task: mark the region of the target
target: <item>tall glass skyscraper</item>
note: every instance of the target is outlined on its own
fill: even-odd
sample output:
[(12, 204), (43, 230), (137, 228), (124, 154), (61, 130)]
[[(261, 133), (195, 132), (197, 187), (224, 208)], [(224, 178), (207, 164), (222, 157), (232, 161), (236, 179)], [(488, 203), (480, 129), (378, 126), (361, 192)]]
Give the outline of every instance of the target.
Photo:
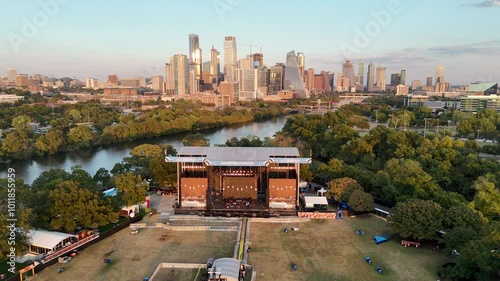
[(364, 72), (365, 70), (364, 63), (361, 59), (361, 61), (359, 61), (358, 66), (358, 70), (359, 82), (362, 86), (364, 83)]
[(236, 79), (237, 57), (237, 49), (236, 38), (233, 36), (227, 36), (225, 37), (224, 46), (224, 69), (225, 79), (223, 80), (230, 82), (235, 82), (237, 78)]
[(371, 63), (368, 65), (367, 82), (367, 90), (369, 91), (373, 91), (374, 83), (374, 74), (375, 68), (374, 70), (374, 65), (375, 64)]
[(189, 63), (191, 67), (195, 70), (196, 78), (197, 80), (201, 79), (202, 54), (202, 52), (200, 48), (199, 47), (199, 36), (196, 34), (189, 34)]
[(300, 72), (298, 65), (298, 59), (296, 55), (294, 50), (287, 53), (284, 83), (284, 90), (290, 90), (298, 93), (300, 98), (308, 98), (308, 94), (305, 89)]

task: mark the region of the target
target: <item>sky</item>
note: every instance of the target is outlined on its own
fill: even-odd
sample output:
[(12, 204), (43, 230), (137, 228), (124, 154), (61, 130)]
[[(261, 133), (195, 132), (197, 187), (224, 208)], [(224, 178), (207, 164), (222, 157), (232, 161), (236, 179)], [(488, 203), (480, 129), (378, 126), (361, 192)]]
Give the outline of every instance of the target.
[(15, 1), (1, 0), (0, 5), (0, 76), (6, 76), (6, 68), (16, 68), (18, 73), (37, 74), (58, 77), (75, 77), (84, 81), (89, 76), (105, 81), (108, 74), (117, 74), (119, 78), (146, 77), (164, 73), (164, 65), (173, 54), (188, 54), (188, 37), (190, 33), (198, 34), (203, 52), (203, 61), (209, 61), (209, 51), (212, 45), (221, 52), (221, 63), (223, 63), (223, 36), (233, 35), (237, 38), (238, 58), (242, 58), (251, 51), (248, 45), (256, 45), (252, 51), (257, 52), (261, 46), (267, 67), (286, 60), (286, 53), (292, 50), (305, 53), (307, 68), (314, 68), (317, 73), (322, 71), (342, 72), (342, 60), (349, 59), (357, 66), (359, 60), (365, 61), (365, 73), (370, 62), (387, 68), (387, 78), (403, 69), (407, 71), (407, 85), (413, 80), (425, 81), (427, 76), (434, 76), (437, 65), (444, 65), (446, 81), (456, 85), (477, 81), (500, 81), (500, 33), (497, 28), (500, 14), (500, 0), (292, 0), (151, 0), (147, 1), (117, 0), (33, 0)]

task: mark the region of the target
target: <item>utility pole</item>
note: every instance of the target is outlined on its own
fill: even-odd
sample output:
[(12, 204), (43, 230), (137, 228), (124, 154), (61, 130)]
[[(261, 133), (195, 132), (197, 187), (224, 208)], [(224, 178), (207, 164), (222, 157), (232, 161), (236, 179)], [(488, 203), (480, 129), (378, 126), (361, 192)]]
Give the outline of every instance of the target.
[(424, 118), (424, 139), (426, 136), (426, 131), (428, 118)]
[(477, 139), (479, 139), (479, 134), (480, 130), (478, 128), (477, 133)]

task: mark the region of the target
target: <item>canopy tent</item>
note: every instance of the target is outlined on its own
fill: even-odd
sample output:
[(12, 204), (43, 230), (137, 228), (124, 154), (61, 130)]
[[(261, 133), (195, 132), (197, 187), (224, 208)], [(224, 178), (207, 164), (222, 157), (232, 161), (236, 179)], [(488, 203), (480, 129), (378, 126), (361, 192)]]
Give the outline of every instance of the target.
[(324, 194), (328, 191), (326, 190), (322, 187), (321, 189), (317, 191), (318, 196), (324, 196)]
[(305, 204), (305, 208), (308, 209), (313, 209), (315, 205), (323, 205), (327, 206), (328, 204), (326, 197), (318, 196), (305, 196), (304, 198)]
[(208, 269), (208, 274), (212, 276), (217, 277), (221, 276), (221, 278), (226, 278), (227, 281), (238, 281), (240, 276), (240, 261), (236, 259), (232, 258), (219, 258), (221, 259), (216, 259), (213, 263), (212, 267)]
[(67, 244), (77, 240), (79, 238), (75, 235), (58, 232), (43, 230), (30, 230), (28, 234), (30, 240), (29, 244), (30, 252), (37, 253), (46, 253), (50, 251), (54, 251), (63, 247)]

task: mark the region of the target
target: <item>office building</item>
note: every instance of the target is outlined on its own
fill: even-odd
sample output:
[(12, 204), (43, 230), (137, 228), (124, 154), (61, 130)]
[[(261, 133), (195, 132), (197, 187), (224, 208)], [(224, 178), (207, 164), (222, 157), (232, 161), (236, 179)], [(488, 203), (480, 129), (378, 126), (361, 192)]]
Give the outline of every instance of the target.
[(28, 87), (30, 83), (30, 80), (27, 74), (16, 74), (15, 79), (15, 83), (16, 87)]
[(428, 87), (432, 87), (434, 85), (433, 82), (433, 77), (431, 76), (429, 77), (427, 77), (426, 82), (426, 86)]
[(396, 95), (408, 95), (409, 93), (409, 87), (405, 85), (404, 85), (401, 84), (396, 86)]
[(7, 68), (7, 81), (11, 82), (15, 82), (16, 80), (17, 70), (14, 68)]
[(404, 70), (401, 70), (400, 80), (400, 84), (405, 85), (406, 85), (406, 69), (402, 69)]
[(263, 59), (263, 54), (261, 53), (256, 53), (252, 55), (253, 63), (253, 67), (256, 68), (262, 67), (264, 66)]
[(253, 60), (252, 56), (246, 56), (248, 57), (238, 60), (238, 69), (253, 69)]
[(436, 68), (436, 84), (439, 83), (444, 83), (445, 81), (444, 66), (440, 65)]
[(152, 81), (151, 79), (152, 85), (152, 89), (155, 91), (163, 91), (163, 85), (164, 81), (163, 80), (163, 76), (159, 75), (155, 75), (157, 76), (152, 76)]
[(253, 68), (238, 68), (238, 74), (237, 78), (239, 86), (239, 100), (252, 100), (257, 98), (258, 82), (258, 70)]
[(177, 54), (172, 56), (169, 63), (166, 64), (166, 91), (175, 95), (186, 95), (190, 93), (190, 74), (188, 60), (187, 56), (182, 54)]
[(195, 70), (195, 79), (197, 80), (201, 80), (201, 74), (202, 68), (201, 70), (202, 60), (202, 51), (199, 46), (199, 36), (196, 34), (189, 34), (189, 64), (190, 68)]
[(307, 89), (312, 90), (314, 87), (314, 70), (313, 68), (309, 68), (306, 73), (306, 77), (307, 77), (306, 81), (306, 85)]
[(240, 101), (239, 100), (239, 86), (237, 82), (230, 82), (224, 81), (220, 83), (219, 88), (219, 93), (222, 95), (227, 95), (231, 97), (231, 101), (232, 103)]
[(298, 52), (297, 55), (297, 59), (299, 71), (301, 77), (304, 77), (305, 69), (305, 56), (303, 52)]
[(373, 63), (371, 63), (368, 65), (367, 82), (367, 86), (366, 86), (368, 91), (373, 91), (374, 85), (374, 76), (375, 68)]
[(279, 63), (274, 66), (270, 67), (269, 89), (269, 93), (276, 93), (279, 91), (283, 90), (283, 85), (285, 69), (285, 65), (281, 63)]
[(118, 85), (119, 84), (119, 80), (117, 75), (115, 74), (111, 75), (108, 75), (108, 78), (107, 83), (115, 85)]
[(235, 82), (236, 80), (237, 57), (237, 51), (236, 38), (233, 36), (227, 36), (225, 37), (224, 46), (224, 71), (225, 79), (223, 80), (230, 82)]
[(95, 89), (99, 88), (99, 81), (97, 79), (93, 78), (87, 78), (86, 81), (86, 85), (85, 83), (86, 88), (90, 88)]
[(342, 70), (343, 76), (344, 77), (349, 79), (350, 86), (354, 86), (355, 85), (356, 77), (355, 79), (354, 65), (349, 61), (351, 60), (346, 60), (343, 64)]
[(398, 73), (394, 73), (392, 74), (391, 75), (390, 85), (392, 86), (396, 86), (400, 84), (401, 80), (401, 75)]
[(209, 71), (210, 76), (219, 78), (220, 72), (220, 52), (212, 46), (212, 48), (210, 54), (211, 54), (209, 67)]
[(412, 83), (411, 89), (413, 90), (411, 91), (421, 90), (422, 86), (422, 81), (418, 80), (414, 80)]
[(290, 90), (297, 93), (298, 98), (308, 98), (309, 94), (305, 89), (298, 65), (298, 58), (293, 50), (287, 53), (286, 63), (284, 83), (284, 90)]
[(364, 74), (365, 76), (364, 72), (365, 70), (364, 63), (363, 61), (359, 61), (358, 66), (358, 72), (359, 80), (359, 84), (364, 85)]
[(380, 66), (376, 68), (376, 80), (377, 78), (376, 84), (379, 90), (382, 91), (386, 91), (386, 68), (384, 67), (380, 67)]

